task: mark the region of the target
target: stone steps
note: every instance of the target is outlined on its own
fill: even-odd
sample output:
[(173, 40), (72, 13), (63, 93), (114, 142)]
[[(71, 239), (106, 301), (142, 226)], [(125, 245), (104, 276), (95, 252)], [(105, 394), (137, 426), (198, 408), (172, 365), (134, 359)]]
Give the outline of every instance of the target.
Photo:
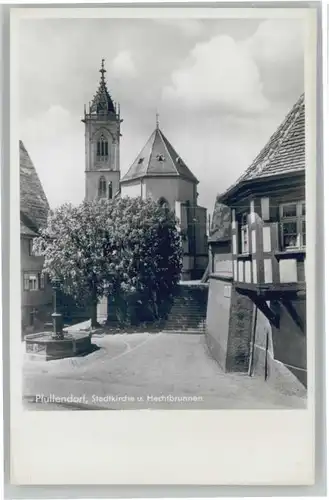
[(201, 287), (191, 286), (187, 284), (181, 284), (179, 288), (179, 294), (176, 296), (167, 320), (164, 326), (163, 332), (172, 333), (201, 334), (205, 333), (205, 327), (207, 303), (207, 293), (208, 289), (205, 287)]
[[(206, 284), (201, 285), (194, 282), (179, 284), (178, 292), (175, 298), (168, 317), (163, 326), (162, 332), (174, 333), (201, 334), (205, 333), (205, 327), (207, 303), (208, 287)], [(103, 320), (105, 321), (107, 316), (107, 308), (105, 299), (99, 304), (98, 311), (98, 321)]]

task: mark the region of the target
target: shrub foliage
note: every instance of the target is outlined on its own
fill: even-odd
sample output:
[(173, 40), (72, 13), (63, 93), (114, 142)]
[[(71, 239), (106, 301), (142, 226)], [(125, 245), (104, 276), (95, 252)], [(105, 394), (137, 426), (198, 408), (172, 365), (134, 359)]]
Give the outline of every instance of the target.
[(48, 218), (48, 223), (34, 243), (34, 250), (45, 257), (44, 270), (49, 276), (51, 281), (58, 280), (61, 290), (66, 294), (72, 296), (77, 303), (91, 306), (92, 325), (96, 325), (96, 307), (101, 296), (108, 295), (118, 318), (122, 322), (135, 323), (139, 321), (159, 319), (165, 315), (181, 273), (181, 242), (174, 213), (168, 209), (149, 199), (145, 200), (138, 198), (122, 198), (95, 202), (84, 202), (78, 206), (66, 204), (51, 212)]

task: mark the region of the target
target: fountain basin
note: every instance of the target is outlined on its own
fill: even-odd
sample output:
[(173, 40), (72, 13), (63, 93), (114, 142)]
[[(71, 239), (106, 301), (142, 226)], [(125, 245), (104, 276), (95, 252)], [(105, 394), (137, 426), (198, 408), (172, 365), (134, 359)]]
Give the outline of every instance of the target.
[(52, 332), (40, 332), (42, 333), (29, 334), (25, 336), (25, 351), (29, 358), (35, 360), (53, 360), (77, 356), (88, 353), (92, 351), (91, 337), (91, 333), (83, 332), (64, 333), (64, 338), (60, 339), (54, 338)]

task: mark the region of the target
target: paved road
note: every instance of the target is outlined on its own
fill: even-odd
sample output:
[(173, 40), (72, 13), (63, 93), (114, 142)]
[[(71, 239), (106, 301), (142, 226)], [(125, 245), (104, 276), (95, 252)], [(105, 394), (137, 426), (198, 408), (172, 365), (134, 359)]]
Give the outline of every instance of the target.
[[(161, 409), (250, 409), (301, 408), (305, 407), (305, 400), (299, 397), (280, 394), (267, 382), (255, 377), (251, 378), (245, 375), (223, 373), (217, 363), (209, 356), (203, 335), (135, 333), (129, 334), (108, 335), (103, 337), (93, 337), (93, 341), (97, 346), (97, 350), (87, 356), (54, 361), (30, 361), (25, 358), (24, 367), (24, 395), (39, 397), (39, 408), (62, 409), (64, 402), (74, 402), (75, 409), (144, 409), (148, 408)], [(57, 402), (56, 398), (61, 398), (61, 402)]]

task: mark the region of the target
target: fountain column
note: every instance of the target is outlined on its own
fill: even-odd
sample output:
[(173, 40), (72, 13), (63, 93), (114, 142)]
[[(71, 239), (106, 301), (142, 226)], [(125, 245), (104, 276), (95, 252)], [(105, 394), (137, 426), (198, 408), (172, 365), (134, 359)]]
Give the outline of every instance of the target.
[(54, 293), (54, 311), (52, 315), (53, 325), (53, 329), (52, 338), (60, 340), (64, 339), (63, 328), (63, 323), (62, 314), (58, 312), (57, 311), (57, 295), (59, 288), (59, 284), (58, 280), (55, 280), (53, 287)]

